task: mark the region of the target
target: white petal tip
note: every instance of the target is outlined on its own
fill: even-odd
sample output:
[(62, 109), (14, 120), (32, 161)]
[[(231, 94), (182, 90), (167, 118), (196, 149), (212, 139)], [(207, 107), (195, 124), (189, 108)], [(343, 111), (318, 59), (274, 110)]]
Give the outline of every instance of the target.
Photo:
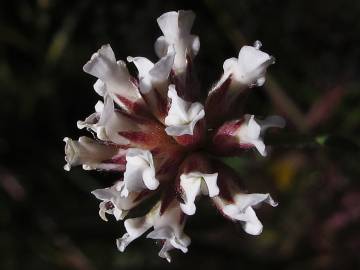
[(128, 189), (127, 189), (124, 187), (121, 192), (120, 195), (121, 197), (125, 197), (125, 198), (129, 196), (129, 192)]
[(99, 211), (99, 215), (102, 220), (106, 222), (108, 222), (108, 220), (105, 213), (100, 213)]
[(261, 234), (263, 230), (263, 226), (260, 224), (255, 224), (248, 222), (245, 223), (243, 229), (244, 227), (245, 232), (251, 235), (259, 235)]
[(124, 252), (127, 246), (130, 242), (127, 240), (129, 237), (129, 235), (128, 234), (124, 234), (124, 236), (120, 238), (116, 239), (116, 243), (117, 247), (120, 252)]
[(256, 40), (253, 45), (255, 48), (259, 50), (262, 46), (262, 45), (261, 41), (257, 40)]
[(128, 58), (126, 58), (128, 62), (133, 62), (134, 61), (134, 57), (128, 56), (126, 57)]
[(195, 204), (182, 204), (181, 202), (180, 206), (183, 212), (187, 215), (194, 215), (196, 211), (196, 207)]

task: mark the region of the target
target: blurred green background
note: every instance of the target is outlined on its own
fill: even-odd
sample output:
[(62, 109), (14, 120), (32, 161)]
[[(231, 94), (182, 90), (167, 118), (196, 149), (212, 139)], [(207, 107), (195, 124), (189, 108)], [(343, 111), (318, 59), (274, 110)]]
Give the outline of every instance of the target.
[[(360, 269), (360, 191), (359, 187), (360, 75), (360, 2), (347, 0), (311, 1), (252, 0), (146, 1), (71, 1), (45, 0), (31, 1), (0, 1), (0, 269), (179, 269), (194, 267), (209, 269)], [(113, 221), (105, 223), (98, 217), (98, 203), (89, 192), (93, 189), (110, 185), (117, 176), (102, 172), (86, 172), (77, 167), (68, 173), (64, 171), (63, 136), (75, 138), (86, 133), (76, 129), (76, 121), (90, 114), (98, 97), (91, 87), (95, 79), (82, 72), (82, 66), (102, 44), (110, 43), (119, 59), (124, 59), (128, 56), (145, 56), (155, 61), (153, 43), (160, 33), (155, 19), (167, 10), (193, 9), (198, 15), (192, 32), (200, 36), (201, 50), (195, 61), (204, 92), (221, 76), (223, 60), (236, 55), (243, 44), (251, 44), (258, 39), (263, 42), (263, 50), (274, 55), (278, 62), (270, 67), (268, 80), (264, 87), (253, 89), (246, 108), (247, 112), (263, 116), (273, 113), (284, 115), (288, 124), (286, 128), (265, 138), (272, 148), (270, 157), (261, 160), (254, 152), (245, 153), (243, 157), (227, 160), (240, 174), (252, 192), (270, 192), (280, 204), (277, 208), (263, 207), (256, 212), (264, 225), (263, 234), (257, 237), (246, 235), (239, 226), (223, 219), (204, 198), (196, 216), (188, 221), (185, 231), (193, 238), (188, 254), (173, 253), (173, 263), (169, 264), (157, 256), (159, 247), (147, 239), (140, 239), (130, 245), (124, 255), (117, 251), (114, 240), (125, 232), (122, 225)]]

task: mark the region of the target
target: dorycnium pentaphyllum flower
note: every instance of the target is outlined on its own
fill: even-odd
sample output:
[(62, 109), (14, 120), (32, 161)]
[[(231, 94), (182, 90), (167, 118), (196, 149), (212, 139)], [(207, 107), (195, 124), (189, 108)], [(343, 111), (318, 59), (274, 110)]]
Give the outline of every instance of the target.
[[(111, 214), (117, 221), (125, 219), (124, 223), (126, 233), (116, 241), (118, 249), (123, 252), (128, 245), (145, 233), (147, 238), (158, 240), (162, 246), (158, 256), (170, 260), (169, 250), (178, 249), (186, 253), (190, 244), (190, 239), (183, 231), (187, 219), (199, 211), (196, 206), (198, 200), (203, 197), (211, 201), (225, 218), (241, 223), (246, 233), (257, 235), (262, 232), (262, 225), (257, 217), (254, 209), (264, 202), (272, 206), (278, 205), (269, 194), (248, 193), (236, 173), (220, 161), (223, 156), (238, 156), (251, 149), (263, 156), (268, 155), (263, 139), (266, 129), (284, 127), (284, 120), (278, 116), (271, 116), (264, 119), (258, 119), (252, 114), (237, 114), (239, 105), (253, 87), (264, 85), (267, 68), (274, 63), (274, 58), (261, 50), (261, 43), (257, 40), (253, 46), (245, 46), (241, 48), (238, 57), (227, 59), (223, 64), (224, 73), (205, 98), (201, 91), (194, 69), (193, 64), (200, 47), (199, 37), (190, 33), (195, 17), (193, 11), (177, 11), (162, 14), (157, 20), (163, 34), (155, 41), (155, 50), (160, 60), (151, 61), (144, 57), (128, 57), (127, 61), (138, 69), (137, 76), (131, 75), (124, 61), (116, 59), (113, 49), (108, 45), (102, 46), (83, 67), (84, 71), (97, 78), (93, 87), (101, 99), (95, 106), (95, 112), (82, 121), (77, 121), (78, 128), (88, 130), (93, 134), (92, 138), (82, 136), (77, 140), (65, 138), (66, 170), (70, 170), (72, 166), (82, 165), (85, 170), (115, 171), (118, 175), (118, 180), (113, 186), (95, 190), (91, 193), (100, 200), (99, 215), (106, 222)], [(150, 197), (158, 200), (148, 213), (141, 217), (125, 218), (131, 210), (138, 207)]]

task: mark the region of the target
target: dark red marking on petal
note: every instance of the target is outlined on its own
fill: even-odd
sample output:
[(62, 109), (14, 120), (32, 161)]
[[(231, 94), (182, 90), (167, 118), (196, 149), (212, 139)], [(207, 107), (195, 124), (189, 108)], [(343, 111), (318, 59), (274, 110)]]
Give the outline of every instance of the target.
[(115, 157), (110, 160), (110, 162), (120, 164), (126, 164), (126, 156), (124, 155), (120, 155), (122, 156)]
[(123, 104), (128, 110), (142, 115), (146, 115), (148, 111), (147, 110), (145, 107), (145, 105), (142, 101), (142, 99), (137, 100), (139, 101), (134, 102), (125, 97), (124, 97), (120, 95), (116, 95), (116, 96), (121, 104)]
[(232, 194), (237, 191), (236, 190), (240, 189), (244, 189), (241, 187), (241, 181), (238, 175), (233, 169), (219, 161), (220, 160), (216, 160), (212, 163), (214, 168), (218, 173), (217, 184), (219, 188), (220, 192), (218, 196), (219, 196), (231, 203), (234, 203), (233, 195)]
[(111, 201), (107, 201), (104, 205), (106, 210), (110, 210), (114, 208), (115, 207), (113, 203)]
[(154, 89), (158, 112), (161, 117), (165, 117), (166, 116), (169, 109), (168, 102), (162, 97), (157, 89)]
[(193, 135), (191, 135), (187, 134), (175, 137), (175, 140), (180, 144), (187, 147), (195, 148), (203, 143), (205, 138), (205, 130), (206, 128), (204, 119), (200, 119), (196, 124), (194, 128)]
[(119, 135), (129, 140), (133, 143), (138, 144), (148, 144), (152, 141), (151, 136), (143, 132), (127, 132), (123, 131), (125, 132), (118, 132)]
[(245, 120), (243, 117), (242, 119), (231, 121), (224, 124), (216, 131), (213, 137), (212, 141), (213, 145), (212, 148), (214, 152), (222, 155), (236, 155), (240, 151), (244, 149), (249, 149), (255, 147), (251, 144), (244, 144), (239, 142), (235, 135), (236, 131), (241, 127)]
[[(227, 92), (228, 92), (230, 85), (232, 81), (231, 75), (229, 75), (229, 76), (219, 87), (215, 89), (209, 94), (208, 99), (206, 102), (210, 108), (215, 108), (212, 106), (217, 105), (215, 106), (218, 110), (219, 105), (225, 100)], [(227, 108), (222, 108), (221, 105), (219, 109), (225, 109)]]
[(131, 76), (130, 77), (130, 81), (137, 87), (135, 88), (139, 88), (139, 79), (137, 77)]
[(217, 88), (213, 90), (212, 91), (208, 96), (205, 105), (205, 110), (207, 122), (209, 123), (211, 127), (214, 127), (218, 125), (222, 120), (222, 119), (229, 109), (229, 105), (228, 107), (225, 101), (226, 101), (227, 94), (231, 83), (232, 82), (231, 75), (229, 75), (229, 77)]
[(228, 135), (233, 136), (235, 132), (239, 129), (244, 122), (245, 120), (243, 117), (242, 119), (231, 121), (224, 124), (216, 131), (216, 135)]
[(176, 159), (170, 159), (165, 162), (161, 166), (157, 171), (157, 174), (167, 174), (171, 172), (176, 172), (178, 168), (180, 162)]
[(138, 195), (133, 201), (133, 202), (137, 202), (143, 199), (149, 195), (152, 191), (148, 190), (145, 190), (141, 191)]
[(162, 215), (170, 205), (173, 201), (175, 198), (176, 200), (176, 194), (173, 185), (169, 185), (165, 191), (161, 203), (160, 211), (160, 215)]

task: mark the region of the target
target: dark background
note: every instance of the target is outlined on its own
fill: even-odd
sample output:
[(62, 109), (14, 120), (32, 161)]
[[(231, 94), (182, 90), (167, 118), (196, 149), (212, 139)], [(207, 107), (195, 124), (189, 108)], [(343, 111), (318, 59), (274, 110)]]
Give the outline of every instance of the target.
[[(0, 269), (175, 269), (195, 267), (203, 269), (359, 269), (360, 232), (359, 146), (360, 114), (360, 1), (309, 1), (243, 0), (161, 1), (71, 1), (49, 0), (27, 1), (0, 1), (0, 250)], [(111, 221), (104, 223), (98, 216), (98, 203), (89, 192), (95, 188), (109, 186), (116, 176), (101, 172), (86, 172), (77, 167), (68, 173), (64, 171), (63, 136), (75, 138), (86, 133), (76, 129), (76, 121), (90, 114), (98, 97), (91, 87), (95, 79), (82, 72), (82, 66), (102, 44), (110, 43), (118, 59), (124, 59), (128, 56), (145, 56), (156, 61), (152, 45), (160, 33), (155, 19), (167, 10), (193, 9), (198, 15), (192, 32), (200, 36), (201, 50), (195, 61), (205, 91), (221, 76), (223, 60), (236, 56), (242, 44), (252, 44), (257, 38), (263, 42), (263, 50), (276, 56), (277, 63), (270, 67), (268, 79), (264, 87), (253, 90), (246, 108), (247, 112), (259, 115), (280, 114), (287, 118), (288, 127), (280, 132), (266, 137), (267, 143), (273, 146), (271, 156), (263, 160), (252, 151), (240, 158), (227, 160), (245, 180), (250, 190), (260, 192), (271, 192), (280, 205), (276, 208), (265, 206), (256, 212), (265, 226), (261, 236), (247, 236), (238, 225), (222, 219), (206, 200), (202, 200), (196, 216), (190, 219), (185, 230), (193, 239), (188, 254), (173, 253), (173, 263), (169, 264), (156, 256), (159, 249), (152, 241), (142, 238), (131, 244), (123, 255), (115, 247), (115, 238), (121, 236), (124, 230), (121, 224)]]

